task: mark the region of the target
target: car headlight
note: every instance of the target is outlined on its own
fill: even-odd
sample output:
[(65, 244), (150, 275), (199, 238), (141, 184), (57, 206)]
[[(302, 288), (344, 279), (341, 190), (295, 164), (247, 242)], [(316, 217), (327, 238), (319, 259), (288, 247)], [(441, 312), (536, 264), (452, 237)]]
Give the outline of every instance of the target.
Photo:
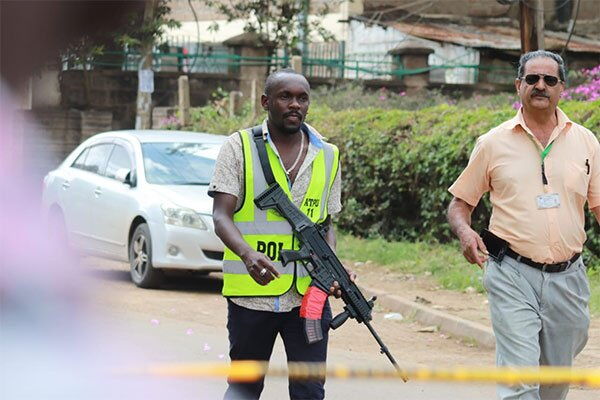
[(163, 213), (165, 224), (193, 228), (203, 230), (208, 230), (208, 227), (204, 221), (202, 215), (191, 209), (183, 207), (181, 207), (171, 203), (164, 203), (160, 206)]

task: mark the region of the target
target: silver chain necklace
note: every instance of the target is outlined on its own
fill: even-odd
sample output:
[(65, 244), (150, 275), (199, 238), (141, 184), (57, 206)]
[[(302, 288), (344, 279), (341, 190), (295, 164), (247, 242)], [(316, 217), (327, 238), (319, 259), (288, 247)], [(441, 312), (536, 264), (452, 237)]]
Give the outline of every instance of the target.
[(296, 158), (294, 162), (290, 168), (288, 169), (283, 168), (288, 176), (292, 170), (293, 171), (300, 159), (303, 152), (304, 146), (304, 134), (305, 133), (301, 132), (301, 144), (300, 149)]

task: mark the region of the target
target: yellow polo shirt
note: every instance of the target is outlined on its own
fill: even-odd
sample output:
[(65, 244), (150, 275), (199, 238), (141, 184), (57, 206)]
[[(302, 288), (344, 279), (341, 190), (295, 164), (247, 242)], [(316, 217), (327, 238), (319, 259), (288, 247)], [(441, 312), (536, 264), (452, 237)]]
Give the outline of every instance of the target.
[[(552, 263), (566, 261), (574, 254), (581, 251), (586, 238), (584, 227), (584, 209), (586, 201), (591, 209), (600, 206), (600, 143), (591, 131), (571, 121), (561, 110), (557, 108), (557, 126), (552, 133), (549, 142), (554, 143), (544, 161), (548, 184), (544, 185), (542, 179), (541, 158), (542, 146), (525, 123), (521, 109), (513, 119), (496, 127), (478, 138), (467, 167), (448, 190), (456, 197), (475, 207), (484, 193), (489, 191), (492, 210), (489, 229), (498, 236), (508, 241), (512, 250), (537, 262)], [(536, 197), (540, 195), (558, 193), (560, 204), (558, 208), (539, 209)]]

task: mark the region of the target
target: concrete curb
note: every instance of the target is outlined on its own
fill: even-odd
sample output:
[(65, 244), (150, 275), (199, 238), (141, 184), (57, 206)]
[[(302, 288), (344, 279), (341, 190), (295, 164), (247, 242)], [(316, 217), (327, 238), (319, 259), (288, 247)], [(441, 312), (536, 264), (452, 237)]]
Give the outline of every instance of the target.
[(451, 315), (403, 298), (399, 296), (389, 294), (385, 292), (361, 286), (360, 288), (366, 297), (377, 296), (377, 303), (393, 311), (398, 312), (404, 315), (413, 317), (418, 321), (427, 325), (437, 325), (441, 331), (463, 339), (473, 340), (483, 347), (490, 348), (495, 348), (495, 337), (491, 328), (482, 324)]

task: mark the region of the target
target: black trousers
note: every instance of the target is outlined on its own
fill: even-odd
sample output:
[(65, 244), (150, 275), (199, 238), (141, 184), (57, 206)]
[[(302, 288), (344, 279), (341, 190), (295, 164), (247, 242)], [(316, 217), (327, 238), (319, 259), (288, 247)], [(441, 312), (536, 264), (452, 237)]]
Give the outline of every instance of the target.
[[(277, 335), (281, 335), (284, 345), (288, 362), (326, 362), (329, 324), (332, 318), (329, 302), (326, 303), (322, 318), (323, 340), (313, 344), (307, 344), (304, 334), (304, 328), (302, 320), (299, 315), (299, 307), (295, 308), (289, 312), (281, 313), (251, 310), (237, 305), (228, 300), (228, 321), (227, 326), (229, 333), (230, 351), (229, 353), (231, 360), (252, 360), (269, 361)], [(291, 399), (324, 399), (324, 380), (305, 380), (299, 381), (289, 380), (289, 394)], [(259, 399), (264, 386), (264, 378), (257, 381), (248, 383), (238, 383), (230, 382), (224, 397), (225, 400), (242, 399)]]

